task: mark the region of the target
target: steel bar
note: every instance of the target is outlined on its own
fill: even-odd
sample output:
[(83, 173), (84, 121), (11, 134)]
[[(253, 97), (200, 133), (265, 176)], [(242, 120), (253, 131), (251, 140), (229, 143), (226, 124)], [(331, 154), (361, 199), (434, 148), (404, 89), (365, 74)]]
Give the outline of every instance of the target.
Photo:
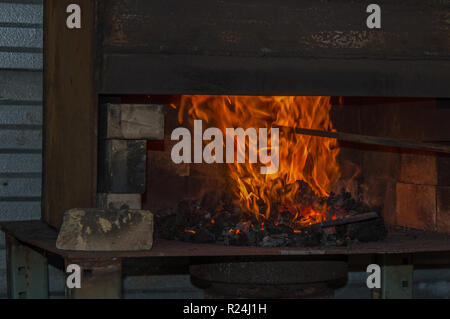
[(330, 221), (326, 222), (320, 224), (322, 228), (324, 228), (342, 225), (360, 222), (374, 219), (379, 217), (378, 213), (374, 212), (368, 212), (370, 213), (366, 213), (354, 216), (344, 218)]
[(388, 138), (346, 133), (325, 131), (310, 129), (280, 126), (279, 128), (285, 130), (294, 130), (294, 133), (312, 136), (337, 139), (343, 141), (361, 144), (377, 145), (402, 148), (419, 150), (442, 153), (450, 153), (450, 146), (432, 143), (427, 143), (404, 139)]

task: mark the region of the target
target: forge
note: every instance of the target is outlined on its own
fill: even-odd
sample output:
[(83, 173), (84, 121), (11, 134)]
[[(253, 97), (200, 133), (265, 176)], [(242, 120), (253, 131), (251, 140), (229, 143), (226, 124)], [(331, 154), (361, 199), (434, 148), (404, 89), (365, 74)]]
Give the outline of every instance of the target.
[[(68, 291), (68, 297), (101, 296), (109, 281), (108, 297), (121, 297), (120, 275), (130, 269), (151, 273), (150, 261), (165, 257), (184, 258), (193, 282), (204, 289), (209, 297), (244, 297), (303, 298), (332, 297), (334, 287), (347, 278), (349, 256), (372, 255), (393, 278), (377, 295), (411, 297), (411, 277), (410, 256), (419, 253), (439, 254), (450, 251), (450, 91), (448, 6), (446, 1), (378, 0), (383, 12), (382, 29), (368, 29), (366, 6), (358, 1), (276, 0), (222, 0), (168, 1), (140, 0), (78, 1), (83, 12), (83, 27), (78, 30), (66, 29), (63, 15), (70, 0), (46, 2), (44, 166), (42, 222), (2, 223), (10, 249), (20, 246), (61, 259), (65, 265), (75, 262), (88, 270), (91, 290)], [(128, 210), (146, 210), (154, 216), (153, 232), (142, 236), (153, 236), (152, 249), (139, 249), (139, 237), (132, 249), (88, 251), (55, 246), (60, 229), (69, 243), (79, 238), (61, 228), (66, 211), (77, 210), (125, 215)], [(126, 237), (93, 236), (99, 247), (109, 247)], [(403, 282), (390, 272), (392, 265), (401, 267)], [(126, 267), (131, 260), (140, 266)], [(81, 222), (77, 231), (87, 231)]]
[[(381, 213), (382, 207), (364, 203), (356, 194), (352, 195), (347, 188), (360, 173), (355, 171), (353, 175), (341, 179), (341, 166), (339, 159), (340, 148), (337, 140), (297, 133), (296, 128), (335, 131), (330, 114), (332, 106), (330, 97), (309, 97), (295, 96), (283, 97), (239, 96), (176, 96), (165, 112), (167, 135), (158, 147), (163, 150), (148, 150), (148, 192), (145, 196), (144, 208), (157, 214), (156, 233), (163, 238), (203, 243), (219, 243), (227, 245), (292, 246), (311, 246), (323, 244), (345, 245), (351, 239), (366, 241), (383, 239), (385, 233)], [(179, 125), (185, 125), (183, 140), (178, 139)], [(224, 147), (226, 151), (226, 164), (224, 164)], [(208, 157), (208, 161), (201, 161), (202, 157)], [(174, 160), (178, 155), (183, 161)], [(257, 128), (260, 133), (258, 141)]]

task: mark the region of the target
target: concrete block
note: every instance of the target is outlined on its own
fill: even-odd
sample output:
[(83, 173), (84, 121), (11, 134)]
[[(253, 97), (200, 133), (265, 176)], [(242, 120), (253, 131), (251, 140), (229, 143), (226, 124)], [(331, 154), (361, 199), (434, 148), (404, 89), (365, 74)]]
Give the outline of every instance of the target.
[(57, 241), (57, 248), (65, 250), (88, 251), (138, 251), (151, 249), (153, 244), (153, 215), (150, 211), (130, 210), (112, 210), (90, 209), (73, 209), (65, 213), (62, 226)]
[(145, 193), (146, 175), (147, 145), (145, 140), (106, 140), (100, 143), (99, 152), (99, 165), (98, 188), (98, 193), (140, 194)]
[(125, 104), (107, 104), (102, 106), (101, 113), (101, 125), (100, 123), (102, 137), (108, 139), (131, 139), (164, 140), (164, 105)]

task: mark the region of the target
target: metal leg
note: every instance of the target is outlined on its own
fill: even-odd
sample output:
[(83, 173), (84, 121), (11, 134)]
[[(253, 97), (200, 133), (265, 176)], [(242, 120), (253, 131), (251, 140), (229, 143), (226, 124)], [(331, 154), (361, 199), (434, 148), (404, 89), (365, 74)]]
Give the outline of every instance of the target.
[(410, 255), (390, 255), (386, 254), (381, 256), (379, 260), (381, 267), (381, 288), (378, 297), (385, 299), (413, 299), (413, 266)]
[(21, 244), (13, 238), (7, 235), (6, 240), (7, 268), (7, 275), (8, 297), (12, 299), (47, 299), (49, 294), (48, 269), (47, 258), (34, 250)]
[(110, 260), (65, 260), (66, 267), (72, 264), (80, 266), (81, 270), (81, 289), (73, 288), (71, 289), (66, 286), (66, 299), (120, 299), (122, 296), (122, 264), (120, 259), (112, 259)]

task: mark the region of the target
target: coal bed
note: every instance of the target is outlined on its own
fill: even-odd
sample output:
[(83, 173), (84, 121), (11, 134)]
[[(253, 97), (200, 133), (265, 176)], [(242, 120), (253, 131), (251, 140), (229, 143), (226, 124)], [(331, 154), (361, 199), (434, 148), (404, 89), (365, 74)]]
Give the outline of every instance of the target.
[(272, 214), (266, 219), (257, 218), (254, 214), (243, 210), (231, 197), (224, 195), (218, 199), (214, 195), (206, 194), (202, 200), (189, 200), (181, 201), (175, 210), (162, 210), (155, 215), (155, 229), (157, 238), (197, 243), (212, 243), (224, 245), (272, 247), (297, 247), (332, 246), (345, 246), (351, 242), (365, 242), (383, 240), (387, 233), (381, 213), (381, 207), (372, 207), (354, 199), (351, 194), (343, 190), (337, 194), (331, 193), (329, 197), (318, 197), (309, 187), (306, 183), (299, 181), (300, 186), (296, 198), (296, 202), (301, 204), (284, 205), (275, 203), (277, 213)]

